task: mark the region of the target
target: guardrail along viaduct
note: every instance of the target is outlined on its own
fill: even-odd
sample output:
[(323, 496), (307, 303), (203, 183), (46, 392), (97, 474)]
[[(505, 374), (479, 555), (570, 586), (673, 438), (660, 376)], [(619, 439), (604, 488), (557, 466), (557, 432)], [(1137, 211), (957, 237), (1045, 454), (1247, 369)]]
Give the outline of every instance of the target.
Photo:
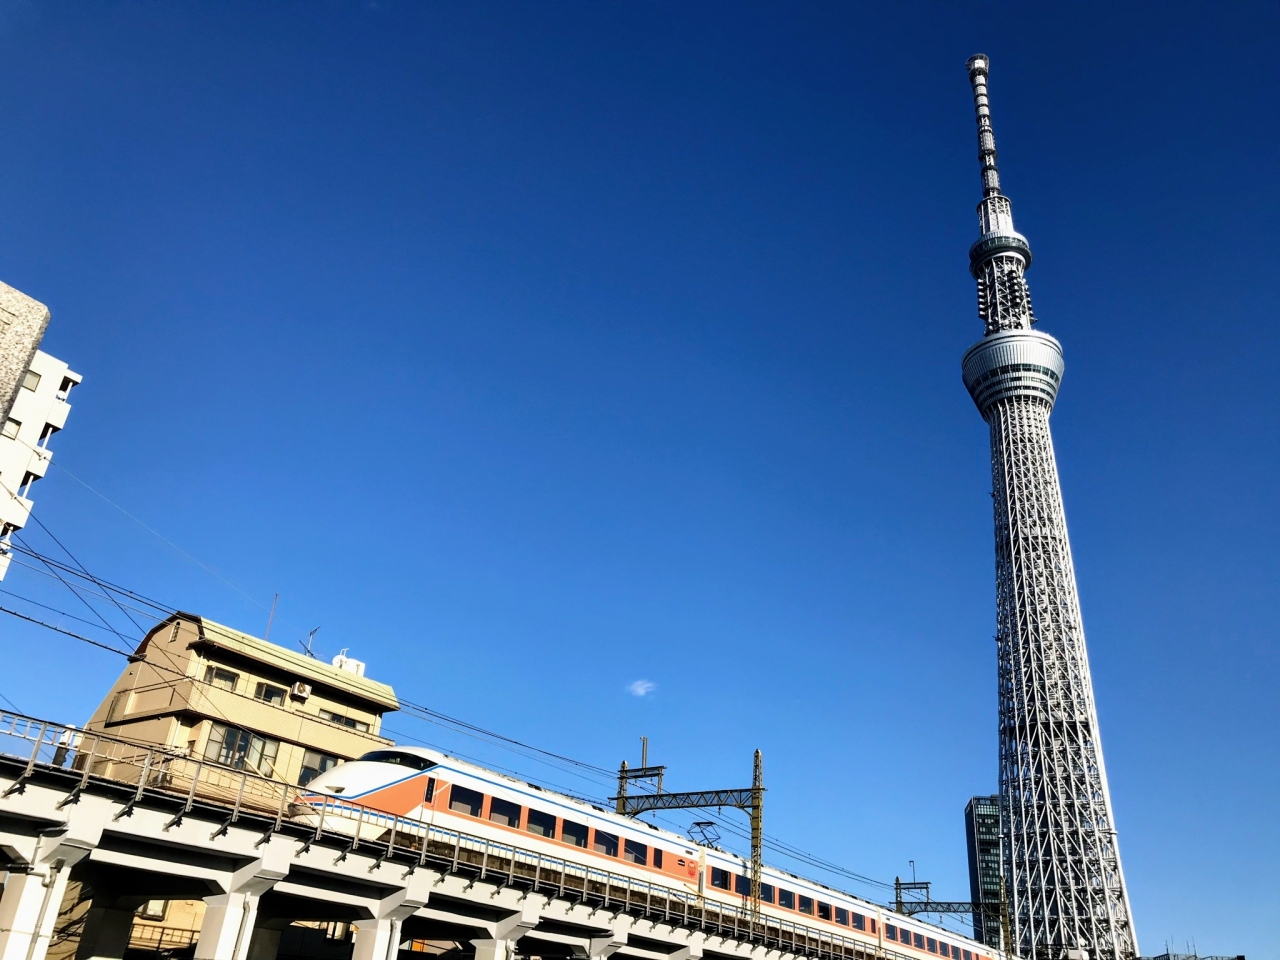
[[(322, 812), (317, 825), (290, 821), (290, 806), (298, 788), (166, 750), (9, 713), (0, 713), (0, 844), (9, 878), (0, 901), (0, 960), (46, 960), (68, 882), (79, 882), (90, 893), (75, 957), (117, 960), (125, 955), (137, 908), (155, 898), (198, 898), (207, 905), (194, 950), (196, 960), (270, 960), (277, 955), (282, 933), (293, 921), (332, 921), (354, 923), (353, 960), (394, 959), (405, 941), (457, 943), (480, 960), (506, 960), (514, 956), (688, 960), (695, 958), (858, 960), (900, 957), (893, 950), (772, 918), (753, 921), (747, 906), (727, 906), (675, 887), (641, 882), (603, 870), (345, 803)], [(345, 834), (325, 827), (325, 811), (348, 824)], [(352, 836), (349, 826), (354, 815), (362, 826)]]

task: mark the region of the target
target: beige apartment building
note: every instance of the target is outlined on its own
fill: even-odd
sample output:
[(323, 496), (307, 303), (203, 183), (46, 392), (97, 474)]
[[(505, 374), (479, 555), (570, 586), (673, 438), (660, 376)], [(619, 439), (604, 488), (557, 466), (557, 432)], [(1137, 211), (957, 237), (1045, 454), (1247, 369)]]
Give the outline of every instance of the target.
[[(364, 663), (342, 655), (326, 663), (195, 615), (177, 612), (146, 634), (129, 664), (86, 725), (86, 729), (146, 745), (166, 747), (213, 768), (247, 772), (300, 786), (335, 764), (392, 743), (380, 735), (382, 715), (399, 707), (392, 687), (364, 677)], [(137, 909), (130, 940), (131, 956), (189, 957), (203, 920), (205, 904), (199, 900), (152, 900)], [(79, 929), (88, 906), (87, 893), (79, 882), (69, 883), (50, 953), (51, 960), (69, 960), (77, 952)], [(350, 950), (348, 924), (298, 924), (285, 939), (289, 943), (310, 937), (302, 951), (309, 955), (346, 956)]]
[(176, 613), (149, 631), (131, 661), (85, 727), (142, 744), (164, 746), (205, 762), (293, 784), (302, 784), (337, 763), (391, 743), (379, 735), (383, 713), (399, 709), (393, 688), (364, 677), (364, 663), (340, 655), (329, 664), (192, 614)]

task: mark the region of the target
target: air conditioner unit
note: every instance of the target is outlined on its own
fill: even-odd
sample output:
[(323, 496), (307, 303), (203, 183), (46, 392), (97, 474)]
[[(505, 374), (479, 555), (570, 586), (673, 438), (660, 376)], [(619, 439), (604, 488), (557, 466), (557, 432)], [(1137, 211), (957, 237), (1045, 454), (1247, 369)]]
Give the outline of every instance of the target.
[(312, 694), (312, 685), (304, 682), (295, 682), (292, 686), (290, 692), (290, 696), (295, 699), (302, 700), (306, 699)]

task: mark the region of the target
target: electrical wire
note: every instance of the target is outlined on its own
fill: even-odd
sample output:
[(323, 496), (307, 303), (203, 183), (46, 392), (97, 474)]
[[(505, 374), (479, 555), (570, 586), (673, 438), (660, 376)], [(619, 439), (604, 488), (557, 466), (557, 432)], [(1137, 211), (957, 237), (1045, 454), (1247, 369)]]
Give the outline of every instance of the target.
[[(410, 700), (400, 699), (401, 707), (407, 715), (437, 726), (444, 730), (504, 749), (585, 780), (611, 785), (617, 780), (614, 771), (529, 744), (433, 709)], [(136, 592), (96, 577), (81, 565), (79, 571), (41, 554), (23, 543), (22, 552), (42, 562), (53, 571), (52, 576), (64, 584), (101, 619), (100, 615), (59, 572), (90, 582), (103, 592), (90, 595), (119, 604), (116, 593), (148, 605), (152, 611), (132, 608), (139, 613), (170, 612), (173, 608)], [(893, 889), (892, 885), (855, 872), (775, 838), (766, 837), (765, 848), (776, 855), (819, 871), (881, 889)], [(122, 656), (132, 656), (128, 652), (1, 606), (0, 611)], [(704, 815), (739, 840), (749, 840), (749, 834), (738, 825), (708, 811)], [(607, 806), (605, 797), (579, 797), (562, 785), (544, 781), (546, 786), (596, 805)], [(445, 751), (523, 779), (530, 779), (524, 774), (451, 750)], [(5, 590), (12, 596), (91, 626), (91, 622)], [(177, 675), (171, 684), (190, 677), (173, 669)], [(121, 639), (127, 639), (107, 623), (107, 628)], [(669, 817), (657, 816), (663, 822), (675, 824)], [(28, 564), (23, 565), (38, 572), (42, 572)], [(446, 748), (431, 744), (436, 750)]]

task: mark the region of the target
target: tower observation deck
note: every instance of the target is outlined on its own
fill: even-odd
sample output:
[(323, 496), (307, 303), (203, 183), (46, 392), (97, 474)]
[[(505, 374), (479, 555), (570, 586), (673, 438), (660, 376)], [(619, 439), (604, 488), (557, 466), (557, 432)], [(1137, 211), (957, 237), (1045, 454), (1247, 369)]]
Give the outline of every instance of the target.
[(978, 209), (980, 236), (970, 249), (970, 270), (978, 285), (978, 312), (985, 325), (984, 336), (965, 353), (961, 366), (965, 385), (990, 429), (996, 555), (1000, 794), (1004, 869), (1015, 953), (1030, 960), (1128, 960), (1139, 953), (1122, 869), (1101, 745), (1081, 615), (1049, 420), (1065, 368), (1059, 341), (1031, 328), (1036, 321), (1024, 274), (1033, 259), (1028, 241), (1014, 229), (1010, 200), (1002, 194), (987, 91), (988, 57), (979, 54), (967, 62), (977, 118), (983, 197)]

